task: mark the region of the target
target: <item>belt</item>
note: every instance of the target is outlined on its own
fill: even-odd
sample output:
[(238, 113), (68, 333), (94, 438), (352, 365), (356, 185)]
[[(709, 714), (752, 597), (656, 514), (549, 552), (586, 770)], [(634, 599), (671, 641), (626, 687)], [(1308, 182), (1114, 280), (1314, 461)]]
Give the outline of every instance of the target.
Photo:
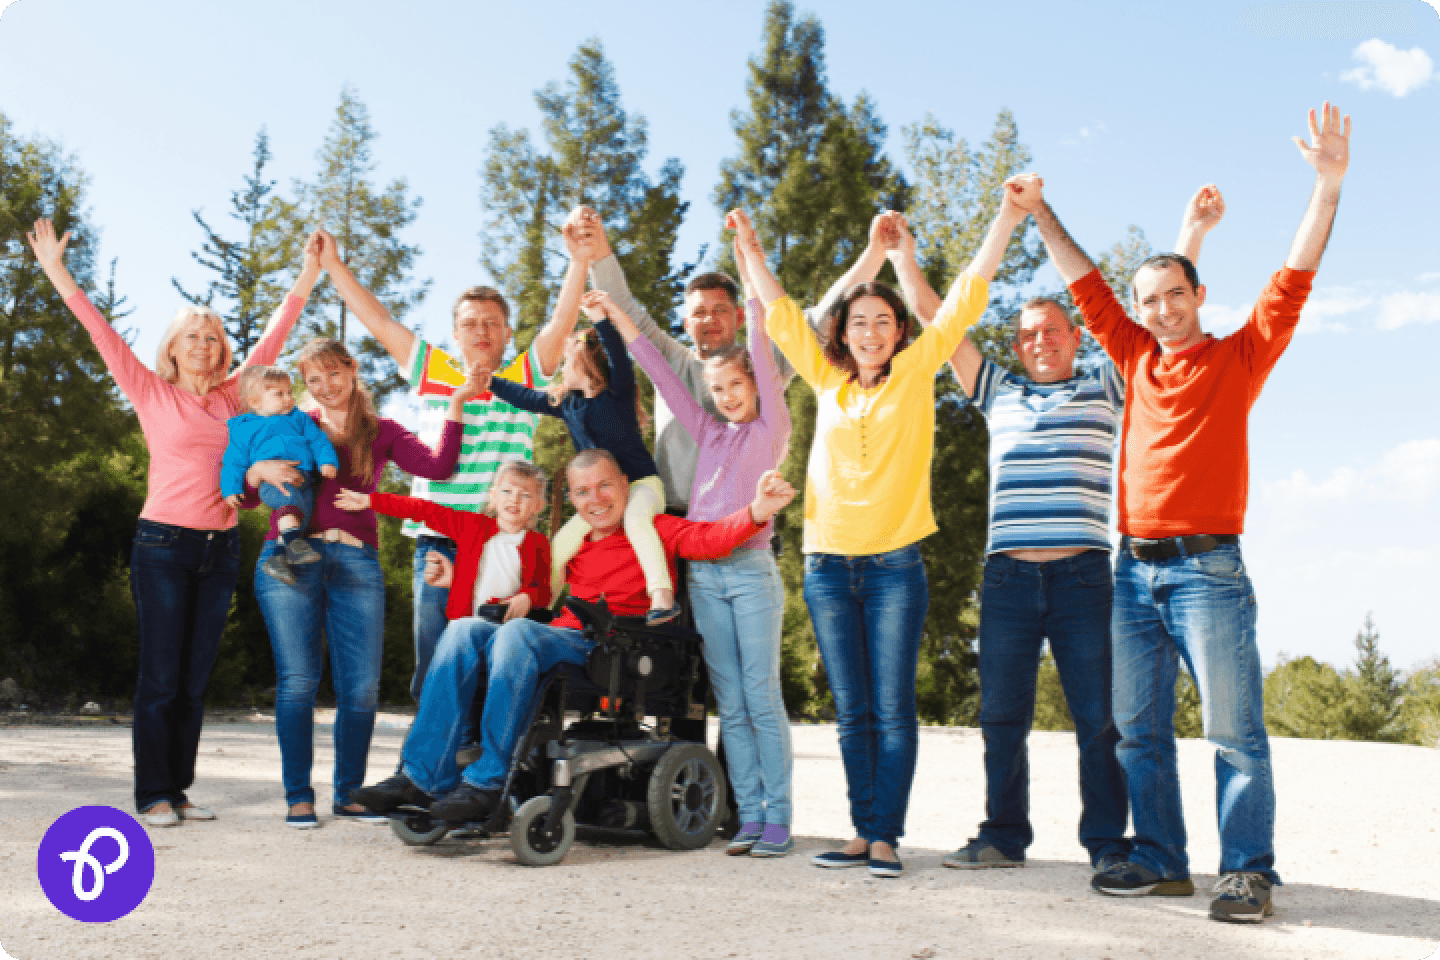
[(1211, 535), (1201, 534), (1195, 535), (1151, 540), (1126, 536), (1122, 542), (1122, 547), (1130, 552), (1134, 558), (1144, 561), (1153, 561), (1208, 553), (1223, 544), (1239, 544), (1239, 535)]
[(362, 548), (366, 545), (363, 541), (351, 534), (341, 529), (335, 528), (331, 528), (309, 534), (308, 538), (322, 540), (327, 543), (340, 543), (357, 548)]

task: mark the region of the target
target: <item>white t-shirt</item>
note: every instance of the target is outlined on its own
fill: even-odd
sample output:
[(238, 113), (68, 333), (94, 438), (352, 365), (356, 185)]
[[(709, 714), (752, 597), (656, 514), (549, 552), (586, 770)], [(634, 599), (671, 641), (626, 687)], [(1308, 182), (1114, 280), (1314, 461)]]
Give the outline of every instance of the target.
[(483, 551), (472, 601), (472, 614), (481, 605), (513, 597), (521, 588), (521, 561), (518, 548), (525, 536), (525, 530), (511, 534), (497, 532), (487, 541)]

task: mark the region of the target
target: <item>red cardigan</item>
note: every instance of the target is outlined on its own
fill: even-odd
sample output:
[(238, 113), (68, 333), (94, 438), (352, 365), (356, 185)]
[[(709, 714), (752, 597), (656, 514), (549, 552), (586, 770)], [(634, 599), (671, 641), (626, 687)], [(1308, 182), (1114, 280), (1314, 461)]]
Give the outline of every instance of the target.
[[(453, 539), (457, 545), (453, 579), (446, 610), (446, 617), (451, 620), (473, 615), (473, 596), (485, 545), (498, 530), (497, 521), (489, 515), (451, 509), (423, 499), (399, 495), (376, 493), (371, 495), (371, 507), (378, 513), (415, 520)], [(548, 538), (535, 531), (527, 531), (520, 545), (522, 592), (530, 597), (532, 609), (548, 607), (551, 601), (550, 585), (551, 553)], [(512, 598), (498, 598), (494, 602), (505, 602)]]

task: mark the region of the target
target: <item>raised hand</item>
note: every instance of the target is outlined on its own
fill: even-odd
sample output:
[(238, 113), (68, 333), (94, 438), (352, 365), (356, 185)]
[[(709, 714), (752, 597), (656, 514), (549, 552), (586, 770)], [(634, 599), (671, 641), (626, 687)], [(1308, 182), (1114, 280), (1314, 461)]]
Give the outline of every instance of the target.
[(763, 261), (765, 254), (748, 215), (744, 210), (736, 208), (726, 215), (725, 222), (725, 227), (736, 232), (735, 242), (747, 257), (757, 257)]
[(581, 296), (580, 307), (590, 321), (595, 323), (608, 317), (615, 306), (608, 293), (600, 290), (592, 290)]
[(1003, 187), (1004, 195), (1002, 202), (1002, 210), (1008, 204), (1027, 214), (1035, 214), (1043, 204), (1043, 179), (1036, 173), (1012, 176), (1006, 180)]
[(356, 512), (371, 509), (370, 495), (347, 489), (342, 489), (335, 497), (335, 507), (350, 512)]
[(1182, 227), (1201, 230), (1207, 232), (1217, 226), (1225, 214), (1225, 204), (1220, 189), (1213, 184), (1208, 184), (1198, 190), (1188, 203), (1183, 218)]
[(41, 218), (35, 222), (33, 231), (27, 232), (26, 237), (40, 264), (47, 274), (58, 268), (63, 269), (63, 260), (65, 249), (72, 235), (68, 230), (57, 240), (52, 222), (47, 218)]
[(763, 474), (757, 482), (756, 496), (750, 507), (752, 517), (757, 524), (763, 524), (791, 502), (796, 497), (796, 490), (783, 476), (778, 470), (770, 470)]
[(894, 261), (901, 259), (914, 260), (916, 248), (916, 240), (908, 225), (908, 221), (904, 214), (893, 211), (890, 216), (895, 238), (894, 246), (887, 247), (886, 253), (888, 258)]
[(899, 242), (899, 236), (893, 219), (898, 216), (897, 212), (886, 210), (874, 216), (870, 225), (868, 239), (869, 246), (874, 249), (887, 251), (895, 248)]
[(1314, 144), (1309, 144), (1301, 137), (1292, 138), (1305, 159), (1316, 171), (1319, 176), (1336, 179), (1343, 178), (1348, 167), (1351, 120), (1348, 115), (1344, 116), (1342, 125), (1340, 109), (1327, 102), (1322, 107), (1318, 125), (1316, 110), (1310, 110), (1308, 117), (1309, 132)]
[(588, 206), (583, 205), (575, 207), (567, 218), (566, 224), (575, 226), (575, 240), (585, 250), (586, 258), (592, 263), (610, 256), (612, 252), (601, 219), (594, 209)]
[[(318, 227), (312, 235), (312, 239), (317, 245), (316, 253), (319, 259), (320, 265), (328, 272), (333, 272), (334, 266), (342, 263), (339, 254), (338, 247), (333, 237), (322, 227)], [(309, 246), (307, 242), (307, 256), (309, 252)]]
[(590, 246), (581, 235), (580, 227), (568, 219), (562, 226), (561, 231), (567, 254), (572, 261), (589, 264), (590, 259)]

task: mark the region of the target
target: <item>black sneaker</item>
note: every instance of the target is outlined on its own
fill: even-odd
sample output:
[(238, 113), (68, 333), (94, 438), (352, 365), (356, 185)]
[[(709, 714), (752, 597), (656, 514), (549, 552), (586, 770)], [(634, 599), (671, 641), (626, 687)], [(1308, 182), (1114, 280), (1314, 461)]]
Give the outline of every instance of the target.
[(1210, 916), (1213, 920), (1232, 922), (1260, 922), (1273, 912), (1271, 900), (1272, 882), (1261, 873), (1237, 871), (1222, 874), (1212, 889), (1214, 896), (1210, 906)]
[(1194, 882), (1188, 878), (1166, 880), (1142, 865), (1125, 860), (1093, 876), (1091, 883), (1092, 889), (1104, 895), (1135, 897), (1148, 895), (1157, 896), (1191, 896), (1194, 892)]
[(498, 806), (501, 791), (492, 789), (481, 789), (462, 781), (456, 789), (436, 800), (430, 808), (431, 817), (449, 823), (463, 823), (487, 820)]
[(388, 813), (403, 805), (429, 808), (433, 802), (430, 796), (422, 791), (404, 773), (398, 773), (372, 786), (351, 791), (350, 800), (362, 804), (371, 811), (378, 814)]

